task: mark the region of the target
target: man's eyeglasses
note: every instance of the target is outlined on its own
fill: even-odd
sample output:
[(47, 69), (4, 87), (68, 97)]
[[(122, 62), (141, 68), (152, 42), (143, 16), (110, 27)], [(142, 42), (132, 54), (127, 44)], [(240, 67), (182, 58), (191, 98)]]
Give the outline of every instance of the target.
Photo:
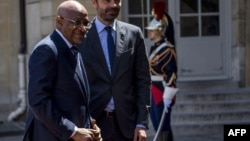
[(71, 19), (65, 18), (61, 16), (60, 15), (61, 18), (70, 22), (76, 27), (84, 26), (88, 28), (90, 27), (90, 23), (88, 21), (84, 21), (76, 20), (78, 21)]

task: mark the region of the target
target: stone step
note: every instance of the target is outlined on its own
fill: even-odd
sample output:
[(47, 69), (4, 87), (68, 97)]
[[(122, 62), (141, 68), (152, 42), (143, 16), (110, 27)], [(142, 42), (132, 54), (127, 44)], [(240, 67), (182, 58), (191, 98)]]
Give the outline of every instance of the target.
[(189, 90), (194, 91), (201, 91), (215, 89), (230, 89), (239, 88), (239, 86), (238, 82), (234, 82), (230, 81), (230, 82), (226, 80), (227, 81), (218, 81), (220, 80), (212, 81), (201, 81), (185, 82), (179, 82), (177, 79), (177, 87), (181, 89)]
[[(196, 83), (184, 85), (184, 90), (182, 85), (176, 97), (176, 102), (173, 108), (171, 120), (172, 127), (175, 134), (180, 135), (193, 135), (206, 134), (208, 133), (212, 135), (215, 133), (220, 133), (223, 137), (223, 125), (228, 124), (250, 124), (250, 88), (243, 88), (231, 87), (227, 84), (225, 85), (229, 87), (223, 87), (221, 83), (222, 88), (217, 87), (215, 83), (211, 88), (208, 82), (200, 85)], [(189, 85), (192, 88), (188, 88)]]
[(191, 102), (196, 101), (194, 102), (201, 101), (219, 101), (228, 100), (245, 99), (250, 99), (250, 89), (248, 88), (246, 88), (242, 89), (238, 88), (236, 89), (218, 90), (201, 90), (197, 91), (183, 90), (180, 89), (180, 90), (176, 96), (177, 103), (178, 102), (184, 102), (188, 101)]
[(211, 134), (211, 137), (216, 134), (217, 135), (221, 135), (219, 136), (223, 137), (223, 132), (224, 126), (222, 125), (213, 124), (201, 125), (203, 124), (199, 125), (194, 125), (190, 124), (192, 125), (172, 125), (172, 129), (174, 134), (174, 136), (187, 135), (197, 135), (195, 136)]
[(214, 122), (233, 121), (249, 121), (250, 123), (250, 110), (248, 109), (244, 110), (240, 110), (222, 111), (213, 111), (195, 112), (184, 112), (186, 111), (180, 112), (176, 112), (176, 111), (172, 113), (172, 123), (185, 123), (194, 122), (192, 123), (199, 122)]
[(233, 124), (238, 125), (236, 124), (243, 125), (249, 125), (250, 123), (250, 121), (249, 120), (245, 121), (247, 120), (243, 121), (237, 120), (223, 120), (221, 121), (197, 121), (181, 122), (174, 122), (170, 123), (173, 124), (171, 125), (176, 127), (181, 126), (179, 127), (183, 126), (181, 127), (190, 126), (203, 126), (205, 127), (211, 125), (224, 125)]
[(180, 101), (182, 102), (176, 101), (176, 103), (173, 107), (173, 111), (176, 112), (177, 111), (183, 112), (181, 111), (190, 112), (194, 112), (211, 111), (217, 112), (222, 111), (228, 111), (237, 110), (250, 109), (250, 99), (243, 99), (243, 98), (239, 100), (238, 99), (228, 100), (207, 101), (200, 101), (202, 100), (196, 101)]
[(213, 135), (214, 134), (218, 134), (223, 136), (223, 131), (224, 125), (250, 125), (250, 121), (241, 121), (235, 120), (237, 121), (229, 120), (230, 121), (223, 120), (225, 121), (215, 122), (198, 122), (178, 123), (174, 123), (172, 124), (172, 128), (175, 134), (179, 136), (180, 135), (196, 135), (209, 134)]

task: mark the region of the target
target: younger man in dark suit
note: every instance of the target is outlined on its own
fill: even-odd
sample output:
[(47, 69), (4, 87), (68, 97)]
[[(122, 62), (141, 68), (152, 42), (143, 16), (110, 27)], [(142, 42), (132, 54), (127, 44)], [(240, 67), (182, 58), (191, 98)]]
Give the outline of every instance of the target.
[(150, 77), (148, 60), (146, 55), (143, 35), (140, 28), (136, 26), (116, 20), (120, 10), (122, 1), (120, 0), (92, 0), (93, 6), (97, 11), (97, 15), (92, 22), (92, 26), (88, 32), (80, 49), (82, 54), (89, 80), (91, 93), (90, 106), (91, 115), (95, 118), (100, 129), (104, 141), (145, 141), (147, 136), (145, 131), (148, 127), (148, 113), (147, 106), (149, 105), (150, 93)]

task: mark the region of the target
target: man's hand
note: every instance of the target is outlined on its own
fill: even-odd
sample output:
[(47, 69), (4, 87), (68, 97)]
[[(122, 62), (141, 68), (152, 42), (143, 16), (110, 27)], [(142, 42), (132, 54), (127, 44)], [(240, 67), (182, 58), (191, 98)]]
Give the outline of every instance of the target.
[(146, 141), (147, 135), (146, 134), (146, 130), (144, 128), (136, 127), (135, 131), (134, 132), (134, 137), (133, 141)]
[(76, 132), (72, 137), (72, 139), (75, 141), (102, 141), (100, 129), (96, 124), (96, 122), (97, 121), (93, 120), (91, 122), (93, 128), (91, 129), (82, 128), (78, 128), (77, 127)]
[(81, 128), (77, 128), (76, 132), (72, 137), (73, 140), (76, 141), (94, 141), (94, 135), (93, 131), (91, 131), (92, 129)]
[(92, 126), (92, 130), (94, 134), (94, 141), (102, 141), (101, 132), (100, 128), (98, 127), (95, 120), (93, 118), (91, 122)]

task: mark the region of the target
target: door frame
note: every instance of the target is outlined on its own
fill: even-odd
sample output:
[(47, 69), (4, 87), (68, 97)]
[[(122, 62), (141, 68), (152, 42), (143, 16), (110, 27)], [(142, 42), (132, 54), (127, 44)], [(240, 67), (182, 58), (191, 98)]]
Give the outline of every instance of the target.
[[(225, 71), (224, 74), (215, 76), (203, 77), (204, 76), (192, 77), (194, 76), (186, 77), (178, 76), (178, 81), (182, 82), (183, 81), (187, 81), (214, 80), (227, 80), (231, 78), (232, 76), (232, 58), (231, 54), (232, 50), (232, 7), (232, 1), (230, 0), (219, 0), (220, 6), (222, 3), (224, 8), (225, 7), (224, 15), (220, 15), (223, 19), (224, 20), (220, 21), (220, 28), (222, 25), (226, 27), (225, 28), (221, 28), (222, 32), (224, 33), (222, 37), (222, 46), (227, 48), (225, 50), (223, 53), (224, 54), (223, 59), (223, 67), (225, 67)], [(179, 17), (177, 9), (179, 9), (177, 7), (180, 0), (168, 0), (168, 11), (170, 16), (172, 17), (174, 24), (175, 31), (178, 31), (180, 20), (179, 22)], [(175, 32), (176, 46), (177, 49), (178, 47), (178, 45), (179, 33)], [(177, 58), (178, 56), (178, 51), (177, 53)], [(180, 70), (181, 69), (177, 70), (180, 71)]]

